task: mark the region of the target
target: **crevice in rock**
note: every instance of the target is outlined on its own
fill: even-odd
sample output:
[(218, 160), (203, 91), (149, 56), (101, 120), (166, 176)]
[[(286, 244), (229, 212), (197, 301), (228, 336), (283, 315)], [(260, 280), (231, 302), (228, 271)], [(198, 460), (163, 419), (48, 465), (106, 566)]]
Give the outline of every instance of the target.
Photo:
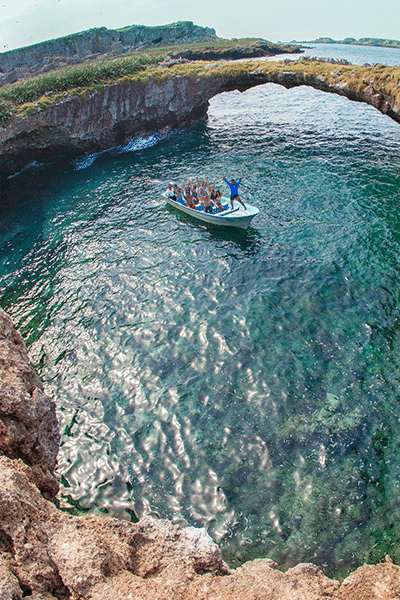
[(51, 591), (52, 595), (59, 600), (69, 600), (72, 598), (71, 594), (69, 590), (66, 586), (63, 585), (63, 586)]
[(210, 568), (210, 565), (203, 563), (193, 564), (193, 569), (198, 575), (202, 575), (212, 573), (219, 576), (226, 576), (230, 574), (229, 568), (224, 564), (220, 565), (215, 568)]
[(162, 569), (161, 565), (156, 565), (154, 566), (146, 572), (140, 575), (143, 579), (149, 579), (153, 577), (156, 577), (162, 570)]
[(22, 591), (22, 598), (27, 597), (32, 595), (32, 588), (26, 584), (19, 581), (19, 584)]
[(57, 564), (49, 556), (49, 564), (53, 570), (56, 576), (56, 583), (54, 588), (50, 591), (54, 597), (60, 600), (67, 600), (71, 598), (71, 593), (68, 587), (64, 583), (60, 574)]
[(2, 529), (0, 529), (0, 551), (3, 552), (8, 552), (6, 553), (14, 554), (14, 543), (11, 537)]

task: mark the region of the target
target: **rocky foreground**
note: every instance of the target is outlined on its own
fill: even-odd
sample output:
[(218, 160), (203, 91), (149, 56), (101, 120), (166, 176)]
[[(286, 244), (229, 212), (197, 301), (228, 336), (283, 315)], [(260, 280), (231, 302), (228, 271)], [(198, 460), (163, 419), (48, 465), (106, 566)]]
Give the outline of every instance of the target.
[(23, 598), (38, 600), (68, 599), (75, 600), (237, 600), (393, 600), (400, 597), (400, 569), (387, 557), (386, 562), (378, 565), (364, 565), (341, 583), (328, 578), (313, 564), (301, 564), (283, 574), (270, 559), (255, 560), (231, 571), (223, 561), (218, 547), (204, 530), (191, 527), (181, 529), (167, 521), (144, 517), (136, 525), (104, 516), (87, 515), (79, 517), (58, 510), (53, 502), (58, 492), (58, 484), (54, 472), (60, 436), (55, 415), (55, 405), (46, 394), (38, 377), (30, 365), (24, 344), (8, 316), (0, 308), (0, 600), (19, 600)]

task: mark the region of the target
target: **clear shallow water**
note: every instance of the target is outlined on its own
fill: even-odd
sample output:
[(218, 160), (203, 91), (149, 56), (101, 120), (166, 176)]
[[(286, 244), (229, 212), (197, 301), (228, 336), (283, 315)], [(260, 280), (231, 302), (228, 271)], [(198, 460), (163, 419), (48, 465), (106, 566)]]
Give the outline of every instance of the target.
[[(397, 558), (400, 515), (399, 400), (400, 127), (370, 107), (306, 88), (287, 90), (271, 84), (242, 93), (223, 94), (212, 101), (207, 124), (135, 153), (99, 156), (88, 169), (16, 177), (0, 214), (0, 305), (11, 314), (29, 346), (30, 356), (57, 403), (62, 435), (59, 462), (63, 496), (76, 504), (126, 518), (151, 514), (206, 527), (232, 564), (257, 556), (269, 556), (285, 567), (300, 561), (314, 561), (330, 573), (342, 574), (365, 560), (377, 560), (388, 552)], [(208, 228), (166, 207), (159, 197), (167, 181), (191, 174), (243, 176), (242, 196), (262, 209), (248, 233)]]

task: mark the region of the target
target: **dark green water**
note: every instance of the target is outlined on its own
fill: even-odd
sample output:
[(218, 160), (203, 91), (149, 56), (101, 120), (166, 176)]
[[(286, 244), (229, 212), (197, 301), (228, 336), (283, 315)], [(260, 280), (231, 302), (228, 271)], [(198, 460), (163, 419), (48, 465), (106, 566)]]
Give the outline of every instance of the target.
[[(207, 528), (232, 564), (254, 557), (269, 556), (284, 566), (307, 560), (324, 566), (326, 573), (343, 574), (365, 560), (378, 560), (388, 552), (399, 560), (400, 492), (400, 313), (400, 127), (370, 107), (304, 88), (288, 91), (269, 84), (244, 93), (225, 94), (213, 100), (207, 124), (134, 153), (102, 156), (86, 169), (21, 175), (13, 180), (0, 217), (0, 303), (12, 316), (27, 342), (32, 360), (57, 404), (62, 436), (59, 464), (64, 499), (83, 507), (130, 519), (148, 513)], [(159, 197), (168, 181), (190, 175), (243, 176), (241, 195), (262, 210), (247, 232), (210, 229), (167, 208)]]

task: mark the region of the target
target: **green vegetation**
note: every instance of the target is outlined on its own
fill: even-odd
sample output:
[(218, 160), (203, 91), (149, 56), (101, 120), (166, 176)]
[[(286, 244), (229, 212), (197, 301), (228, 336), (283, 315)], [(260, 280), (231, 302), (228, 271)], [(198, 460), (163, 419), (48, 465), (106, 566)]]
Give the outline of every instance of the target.
[(158, 78), (160, 74), (154, 73), (154, 69), (160, 62), (170, 59), (179, 59), (184, 52), (190, 51), (199, 55), (206, 54), (211, 51), (220, 55), (239, 46), (251, 53), (259, 50), (262, 44), (265, 53), (277, 51), (282, 52), (282, 47), (259, 39), (246, 38), (235, 40), (228, 40), (218, 39), (212, 42), (182, 45), (171, 45), (144, 50), (116, 58), (110, 57), (85, 62), (72, 67), (66, 67), (52, 71), (48, 73), (28, 78), (11, 85), (0, 88), (0, 124), (6, 126), (14, 115), (23, 116), (56, 102), (68, 96), (91, 93), (113, 83), (118, 83), (145, 80), (154, 75)]
[[(173, 29), (177, 27), (182, 26), (189, 25), (187, 24), (191, 22), (185, 21), (179, 21), (171, 23), (162, 25), (160, 25), (156, 26), (157, 29)], [(151, 30), (155, 28), (154, 26), (138, 25), (131, 25), (120, 28), (118, 28), (115, 30), (119, 32), (126, 31), (127, 31), (138, 28), (148, 29)]]
[(0, 89), (0, 101), (8, 101), (17, 106), (30, 102), (35, 102), (45, 94), (57, 94), (72, 89), (87, 89), (115, 81), (125, 76), (131, 75), (145, 68), (150, 59), (145, 56), (134, 57), (130, 57), (111, 60), (106, 59), (84, 63), (76, 66), (57, 70), (41, 75), (23, 80), (11, 85), (5, 86)]
[(359, 45), (378, 46), (385, 47), (400, 48), (400, 41), (398, 40), (375, 38), (360, 38), (358, 41), (354, 38), (348, 37), (342, 40), (335, 40), (329, 37), (321, 37), (304, 43), (324, 43), (347, 44)]
[(14, 117), (23, 117), (32, 112), (41, 110), (67, 97), (88, 94), (112, 84), (145, 83), (151, 78), (159, 82), (174, 77), (245, 77), (256, 71), (260, 73), (276, 73), (286, 71), (312, 78), (319, 77), (328, 85), (344, 87), (358, 94), (370, 83), (377, 90), (392, 96), (400, 106), (400, 67), (389, 67), (382, 65), (367, 67), (352, 65), (330, 64), (325, 62), (300, 60), (283, 66), (282, 61), (222, 61), (214, 62), (198, 60), (177, 64), (180, 54), (189, 47), (197, 52), (211, 48), (225, 48), (240, 44), (249, 46), (257, 40), (245, 40), (221, 40), (211, 44), (195, 44), (182, 47), (166, 47), (143, 51), (127, 56), (89, 61), (73, 67), (67, 67), (34, 77), (0, 88), (0, 123), (4, 126), (8, 125)]
[[(294, 50), (299, 50), (299, 45), (292, 45), (273, 43), (261, 38), (250, 38), (233, 38), (231, 39), (217, 38), (209, 42), (204, 42), (192, 44), (169, 46), (168, 49), (173, 48), (177, 50), (195, 49), (199, 50), (201, 49), (205, 50), (212, 49), (221, 50), (234, 48), (238, 46), (246, 47), (250, 48), (256, 46), (266, 47), (267, 46), (273, 51), (288, 53)], [(167, 50), (166, 46), (163, 50)]]
[(12, 114), (13, 108), (13, 104), (10, 102), (6, 100), (0, 99), (0, 124), (7, 125), (10, 120)]

